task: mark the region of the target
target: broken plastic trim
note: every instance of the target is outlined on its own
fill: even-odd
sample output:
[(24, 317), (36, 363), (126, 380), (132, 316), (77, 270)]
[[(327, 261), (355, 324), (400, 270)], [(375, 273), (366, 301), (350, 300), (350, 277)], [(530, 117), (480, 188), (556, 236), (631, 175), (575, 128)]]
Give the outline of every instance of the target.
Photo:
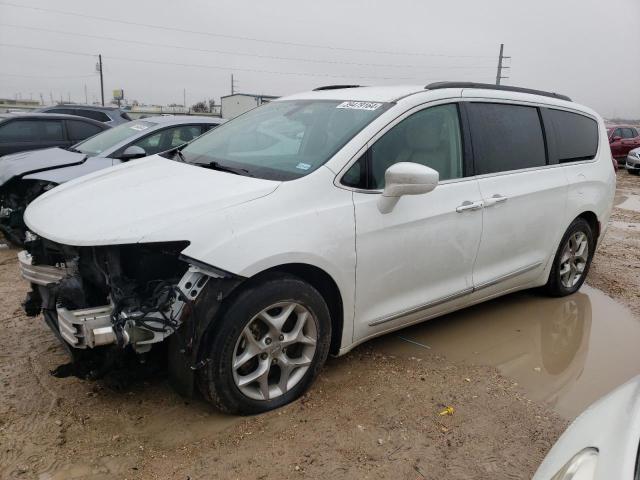
[(218, 268), (205, 263), (182, 254), (179, 256), (179, 260), (183, 261), (199, 269), (203, 273), (213, 278), (219, 278), (223, 279), (235, 277), (239, 277), (239, 276)]

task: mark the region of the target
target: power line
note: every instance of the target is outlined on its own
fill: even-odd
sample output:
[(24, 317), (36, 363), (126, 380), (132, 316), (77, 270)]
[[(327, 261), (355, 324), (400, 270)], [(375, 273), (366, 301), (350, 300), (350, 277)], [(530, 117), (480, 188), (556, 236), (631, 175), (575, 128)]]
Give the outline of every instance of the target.
[(87, 75), (71, 75), (55, 76), (47, 75), (44, 78), (43, 75), (36, 75), (24, 74), (10, 73), (0, 72), (0, 76), (20, 77), (27, 78), (33, 78), (44, 79), (42, 78), (51, 79), (61, 79), (84, 78), (91, 78), (95, 77), (95, 74)]
[(84, 14), (54, 9), (22, 5), (8, 2), (0, 1), (0, 5), (72, 16), (128, 25), (132, 26), (174, 31), (182, 33), (187, 33), (208, 36), (218, 38), (224, 38), (262, 43), (297, 47), (326, 49), (337, 51), (346, 51), (364, 53), (373, 53), (389, 55), (420, 56), (425, 56), (455, 58), (492, 58), (491, 56), (481, 55), (458, 55), (430, 53), (404, 52), (354, 48), (315, 44), (293, 42), (263, 39), (252, 37), (216, 33), (172, 27), (155, 24), (149, 24), (93, 15)]
[[(387, 77), (373, 76), (351, 75), (337, 75), (325, 73), (293, 72), (267, 70), (215, 65), (195, 64), (160, 61), (145, 59), (114, 56), (103, 56), (108, 59), (134, 62), (185, 67), (191, 67), (209, 69), (223, 70), (242, 71), (254, 73), (262, 73), (280, 75), (286, 75), (329, 78), (348, 78), (370, 80), (415, 80), (420, 81), (437, 79), (436, 78), (414, 77)], [(97, 57), (97, 55), (88, 53), (28, 46), (12, 44), (0, 43), (0, 47), (6, 47), (59, 53), (89, 57)]]
[(392, 64), (370, 63), (354, 62), (334, 60), (323, 60), (307, 58), (254, 54), (214, 49), (209, 49), (169, 44), (162, 44), (155, 42), (150, 42), (97, 35), (63, 31), (44, 28), (2, 23), (0, 23), (0, 26), (59, 34), (66, 35), (127, 43), (136, 44), (153, 47), (155, 48), (160, 47), (208, 53), (214, 53), (226, 55), (241, 56), (274, 60), (294, 61), (299, 62), (324, 64), (347, 65), (373, 67), (412, 68), (453, 69), (460, 69), (487, 68), (492, 69), (495, 67), (488, 65), (471, 65), (427, 66), (412, 64)]

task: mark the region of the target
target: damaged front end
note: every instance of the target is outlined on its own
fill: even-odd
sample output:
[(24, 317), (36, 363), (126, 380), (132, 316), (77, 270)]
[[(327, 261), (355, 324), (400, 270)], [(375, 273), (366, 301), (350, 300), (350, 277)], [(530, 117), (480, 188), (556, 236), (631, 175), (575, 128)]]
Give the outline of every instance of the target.
[(55, 184), (50, 182), (37, 180), (25, 180), (15, 177), (0, 187), (0, 230), (8, 241), (14, 245), (18, 246), (22, 246), (25, 239), (25, 234), (27, 230), (23, 217), (25, 210), (29, 203), (42, 194), (56, 186)]
[(207, 360), (199, 357), (199, 347), (222, 301), (240, 282), (241, 278), (182, 256), (180, 252), (187, 247), (188, 242), (174, 242), (86, 247), (77, 247), (58, 244), (28, 233), (25, 243), (27, 249), (18, 255), (22, 276), (31, 283), (32, 289), (24, 303), (26, 314), (35, 316), (42, 312), (45, 320), (70, 353), (75, 363), (89, 362), (101, 364), (96, 370), (107, 370), (114, 359), (128, 352), (143, 355), (155, 346), (168, 340), (168, 366), (172, 382), (181, 393), (190, 395), (193, 389), (193, 371)]

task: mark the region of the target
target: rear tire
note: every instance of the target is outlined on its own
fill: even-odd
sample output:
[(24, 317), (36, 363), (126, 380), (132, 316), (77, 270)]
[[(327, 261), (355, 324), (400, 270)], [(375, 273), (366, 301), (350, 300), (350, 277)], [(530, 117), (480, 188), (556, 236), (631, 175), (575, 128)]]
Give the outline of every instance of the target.
[(569, 295), (576, 292), (584, 282), (589, 270), (595, 249), (595, 242), (592, 228), (584, 218), (579, 217), (573, 221), (563, 236), (553, 261), (553, 265), (547, 283), (544, 287), (545, 292), (550, 296), (559, 297)]
[(317, 376), (328, 356), (331, 336), (331, 323), (329, 310), (323, 298), (317, 290), (299, 278), (289, 275), (275, 273), (266, 275), (257, 281), (252, 281), (233, 299), (220, 318), (215, 321), (216, 331), (202, 347), (208, 360), (205, 367), (198, 372), (198, 385), (204, 397), (224, 412), (243, 415), (260, 413), (280, 407), (300, 397), (309, 387)]

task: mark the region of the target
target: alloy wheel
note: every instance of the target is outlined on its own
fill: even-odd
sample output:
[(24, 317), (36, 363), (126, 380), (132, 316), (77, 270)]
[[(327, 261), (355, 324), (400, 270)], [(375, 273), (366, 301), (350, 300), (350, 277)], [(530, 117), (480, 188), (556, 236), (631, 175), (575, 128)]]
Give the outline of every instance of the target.
[(265, 308), (250, 320), (239, 336), (233, 351), (232, 363), (233, 377), (235, 384), (244, 395), (255, 400), (270, 400), (283, 395), (300, 382), (311, 365), (315, 354), (318, 334), (317, 321), (310, 311), (301, 304), (293, 302), (281, 302)]
[(561, 283), (565, 288), (570, 289), (576, 285), (583, 276), (589, 256), (589, 245), (587, 236), (583, 231), (579, 231), (572, 234), (568, 239), (564, 247), (560, 260), (560, 267), (559, 272)]

